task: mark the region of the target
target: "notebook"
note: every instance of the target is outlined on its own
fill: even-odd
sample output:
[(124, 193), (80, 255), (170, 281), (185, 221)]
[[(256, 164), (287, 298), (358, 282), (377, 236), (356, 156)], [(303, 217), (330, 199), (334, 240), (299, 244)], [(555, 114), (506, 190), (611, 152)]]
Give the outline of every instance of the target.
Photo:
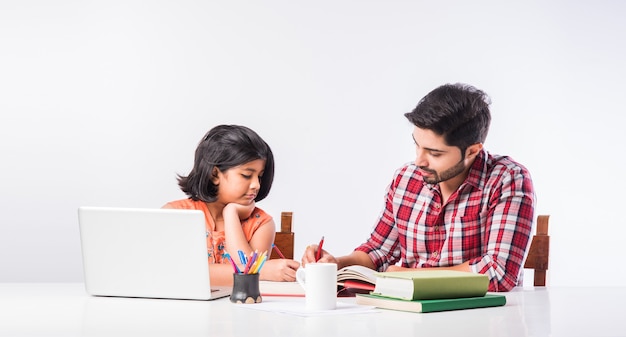
[(228, 296), (233, 287), (210, 287), (205, 223), (204, 214), (197, 210), (124, 208), (102, 207), (79, 207), (78, 214), (86, 293), (96, 296), (107, 296), (176, 299), (209, 300)]

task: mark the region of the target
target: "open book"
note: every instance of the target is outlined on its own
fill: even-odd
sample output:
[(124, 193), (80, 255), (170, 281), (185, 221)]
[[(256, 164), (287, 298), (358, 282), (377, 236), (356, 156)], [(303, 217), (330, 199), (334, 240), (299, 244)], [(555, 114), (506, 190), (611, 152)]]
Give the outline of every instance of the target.
[[(337, 271), (337, 284), (338, 296), (353, 296), (357, 293), (370, 293), (374, 288), (376, 280), (376, 271), (363, 266), (353, 265), (342, 268)], [(261, 296), (304, 296), (304, 289), (296, 282), (283, 282), (261, 281), (260, 286)]]
[(337, 274), (338, 296), (353, 296), (358, 293), (369, 293), (374, 290), (376, 282), (376, 271), (366, 267), (358, 265), (353, 265), (338, 269)]

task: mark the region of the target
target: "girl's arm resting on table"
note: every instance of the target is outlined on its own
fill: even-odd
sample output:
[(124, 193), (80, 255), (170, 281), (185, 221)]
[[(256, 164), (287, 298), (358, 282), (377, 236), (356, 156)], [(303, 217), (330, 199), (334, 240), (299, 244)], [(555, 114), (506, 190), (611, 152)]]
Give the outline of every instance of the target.
[(221, 263), (210, 263), (209, 268), (210, 282), (211, 286), (233, 286), (233, 275), (234, 271), (233, 266), (229, 263), (219, 264)]

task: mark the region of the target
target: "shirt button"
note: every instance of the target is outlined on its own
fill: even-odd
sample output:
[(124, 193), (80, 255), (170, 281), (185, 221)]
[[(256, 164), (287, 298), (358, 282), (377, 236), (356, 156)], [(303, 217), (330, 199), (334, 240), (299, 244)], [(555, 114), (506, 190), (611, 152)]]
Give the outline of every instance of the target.
[(441, 206), (440, 204), (435, 204), (435, 208), (439, 209)]
[(435, 232), (439, 231), (439, 226), (434, 226), (434, 230)]
[(438, 252), (436, 251), (435, 252), (434, 251), (432, 255), (434, 256), (432, 257), (437, 257), (438, 256)]

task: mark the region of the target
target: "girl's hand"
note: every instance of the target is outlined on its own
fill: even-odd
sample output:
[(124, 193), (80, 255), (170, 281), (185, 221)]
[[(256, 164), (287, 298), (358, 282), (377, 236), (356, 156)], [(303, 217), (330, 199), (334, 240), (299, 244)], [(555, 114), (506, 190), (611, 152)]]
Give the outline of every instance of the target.
[(265, 262), (261, 270), (261, 274), (260, 276), (261, 280), (276, 281), (292, 282), (296, 281), (296, 270), (300, 267), (300, 263), (294, 260), (286, 259), (270, 259)]
[(222, 212), (225, 218), (227, 214), (236, 214), (239, 220), (244, 220), (250, 217), (255, 207), (255, 203), (253, 200), (250, 204), (246, 205), (235, 203), (230, 203), (225, 206)]

